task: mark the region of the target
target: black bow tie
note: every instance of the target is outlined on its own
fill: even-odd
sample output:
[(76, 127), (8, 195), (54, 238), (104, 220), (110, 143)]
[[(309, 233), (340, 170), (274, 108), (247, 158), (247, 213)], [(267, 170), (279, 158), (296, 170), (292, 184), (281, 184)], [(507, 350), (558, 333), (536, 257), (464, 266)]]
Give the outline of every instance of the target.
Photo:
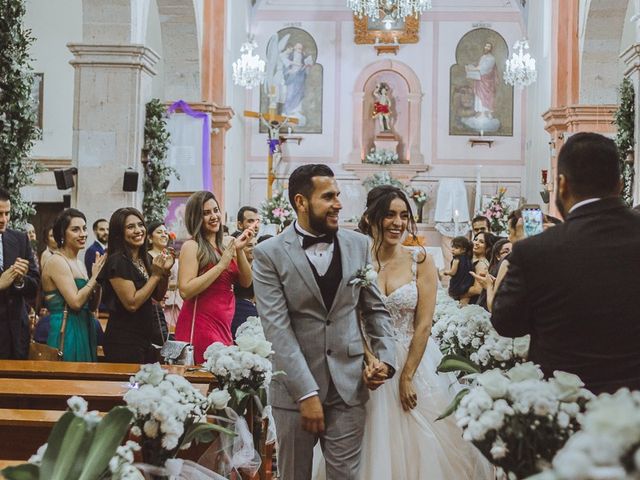
[(309, 236), (309, 235), (300, 234), (303, 239), (302, 247), (304, 251), (305, 250), (316, 244), (320, 243), (331, 244), (334, 242), (334, 235), (325, 235), (318, 237)]

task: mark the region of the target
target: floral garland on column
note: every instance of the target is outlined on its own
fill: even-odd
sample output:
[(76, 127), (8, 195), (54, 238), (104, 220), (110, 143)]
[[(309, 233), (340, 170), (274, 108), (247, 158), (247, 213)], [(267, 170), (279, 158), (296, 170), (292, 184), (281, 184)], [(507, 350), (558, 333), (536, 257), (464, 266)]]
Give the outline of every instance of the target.
[(633, 162), (627, 159), (633, 151), (635, 141), (634, 137), (635, 123), (635, 94), (633, 86), (630, 80), (625, 77), (619, 89), (620, 99), (620, 104), (614, 115), (614, 123), (617, 128), (616, 143), (620, 153), (620, 165), (624, 183), (622, 194), (623, 199), (628, 206), (632, 206), (633, 202), (633, 189), (634, 173)]
[(147, 222), (158, 221), (164, 221), (168, 210), (169, 200), (167, 190), (171, 175), (175, 174), (179, 178), (177, 171), (166, 163), (170, 135), (166, 128), (166, 109), (159, 99), (152, 99), (146, 106), (146, 120), (144, 130), (144, 147), (143, 152), (147, 158), (142, 160), (145, 166), (143, 185), (144, 196), (143, 201), (143, 213)]
[(23, 22), (26, 9), (24, 0), (5, 0), (0, 3), (0, 44), (4, 53), (0, 58), (0, 103), (2, 107), (0, 113), (0, 186), (8, 190), (11, 198), (11, 213), (13, 225), (17, 227), (24, 225), (35, 211), (31, 203), (22, 197), (20, 189), (34, 183), (36, 174), (44, 170), (38, 162), (27, 157), (40, 132), (36, 124), (36, 112), (31, 100), (31, 91), (34, 80), (29, 50), (34, 40), (30, 30), (26, 29)]

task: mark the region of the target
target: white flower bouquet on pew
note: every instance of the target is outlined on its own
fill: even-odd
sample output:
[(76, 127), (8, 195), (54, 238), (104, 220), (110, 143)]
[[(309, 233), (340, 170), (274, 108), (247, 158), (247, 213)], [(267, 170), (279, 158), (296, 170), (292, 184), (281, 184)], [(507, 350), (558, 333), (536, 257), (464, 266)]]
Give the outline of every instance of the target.
[(207, 413), (214, 406), (220, 406), (221, 399), (213, 392), (208, 397), (204, 395), (182, 376), (168, 373), (157, 363), (142, 366), (139, 372), (131, 378), (130, 388), (124, 396), (127, 406), (133, 413), (133, 422), (132, 433), (140, 438), (143, 459), (147, 464), (163, 467), (168, 459), (175, 457), (179, 450), (188, 448), (192, 442), (211, 442), (218, 433), (233, 435), (232, 431), (214, 423), (207, 423)]
[(578, 418), (582, 430), (571, 437), (566, 444), (555, 456), (552, 463), (552, 468), (532, 478), (536, 480), (636, 480), (640, 478), (640, 392), (622, 389), (613, 394), (602, 394), (588, 403), (584, 414)]
[(502, 337), (495, 331), (490, 320), (490, 313), (476, 305), (459, 306), (458, 303), (439, 294), (434, 315), (434, 324), (432, 328), (432, 335), (437, 341), (442, 352), (445, 356), (438, 370), (443, 372), (458, 371), (458, 363), (462, 361), (470, 361), (475, 365), (478, 372), (495, 368), (508, 369), (519, 363), (526, 361), (529, 348), (529, 336), (513, 339)]
[(584, 384), (576, 375), (556, 371), (553, 378), (544, 381), (542, 371), (534, 363), (527, 362), (516, 366), (505, 372), (497, 368), (474, 376), (472, 386), (460, 392), (452, 405), (443, 417), (455, 411), (457, 423), (463, 430), (463, 436), (480, 450), (490, 462), (503, 470), (510, 480), (522, 479), (541, 471), (544, 467), (549, 465), (554, 456), (564, 445), (572, 434), (579, 429), (578, 418), (592, 394), (583, 388)]
[(130, 441), (124, 446), (120, 446), (129, 429), (133, 415), (127, 407), (115, 407), (102, 418), (96, 411), (88, 411), (86, 402), (83, 398), (75, 396), (68, 399), (69, 411), (63, 414), (53, 427), (46, 443), (25, 464), (6, 468), (1, 471), (4, 478), (8, 480), (132, 480), (144, 480), (143, 476), (133, 465), (133, 455), (128, 453), (135, 443)]

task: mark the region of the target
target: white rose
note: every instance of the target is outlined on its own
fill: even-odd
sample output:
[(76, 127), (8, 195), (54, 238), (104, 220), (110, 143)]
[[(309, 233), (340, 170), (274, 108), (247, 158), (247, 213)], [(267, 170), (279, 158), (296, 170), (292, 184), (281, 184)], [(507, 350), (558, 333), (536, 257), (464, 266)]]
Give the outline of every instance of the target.
[(255, 353), (260, 356), (265, 358), (272, 354), (272, 343), (265, 340), (260, 340), (257, 344), (255, 349), (254, 352)]
[(541, 380), (543, 377), (543, 373), (536, 365), (531, 362), (526, 362), (528, 363), (519, 364), (512, 368), (507, 372), (507, 376), (514, 382), (518, 382), (531, 379), (537, 380)]
[(581, 388), (585, 385), (578, 376), (570, 373), (559, 371), (554, 371), (554, 378), (549, 381), (552, 386), (562, 402), (563, 401), (573, 402), (579, 397)]
[(209, 403), (213, 408), (217, 410), (221, 410), (225, 408), (231, 398), (231, 396), (227, 390), (221, 390), (216, 387), (209, 395), (208, 399)]
[(500, 370), (494, 369), (495, 370), (490, 370), (481, 374), (476, 377), (477, 381), (494, 400), (505, 396), (509, 385), (509, 379), (504, 376)]
[(241, 351), (248, 352), (254, 352), (258, 345), (259, 339), (253, 336), (245, 335), (246, 336), (236, 337), (236, 343)]
[(513, 340), (513, 350), (515, 355), (522, 358), (527, 358), (528, 356), (530, 341), (529, 335), (524, 337), (518, 337)]
[(374, 283), (377, 279), (377, 272), (371, 266), (367, 266), (372, 268), (368, 268), (364, 276), (367, 283)]

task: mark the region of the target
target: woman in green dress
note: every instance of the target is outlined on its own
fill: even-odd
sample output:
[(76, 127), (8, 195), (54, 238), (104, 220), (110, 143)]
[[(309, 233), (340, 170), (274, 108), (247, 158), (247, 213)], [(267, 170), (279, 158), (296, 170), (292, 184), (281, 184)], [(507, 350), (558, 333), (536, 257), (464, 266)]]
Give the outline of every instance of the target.
[(87, 236), (86, 218), (82, 212), (70, 208), (65, 210), (56, 218), (53, 228), (53, 232), (58, 248), (44, 266), (42, 274), (42, 284), (47, 307), (50, 312), (50, 329), (47, 342), (50, 347), (59, 348), (61, 328), (65, 309), (67, 310), (67, 319), (64, 332), (63, 361), (96, 362), (96, 328), (92, 313), (99, 304), (101, 291), (96, 279), (104, 264), (104, 256), (97, 255), (89, 279), (83, 262), (78, 259), (78, 252), (85, 247)]

